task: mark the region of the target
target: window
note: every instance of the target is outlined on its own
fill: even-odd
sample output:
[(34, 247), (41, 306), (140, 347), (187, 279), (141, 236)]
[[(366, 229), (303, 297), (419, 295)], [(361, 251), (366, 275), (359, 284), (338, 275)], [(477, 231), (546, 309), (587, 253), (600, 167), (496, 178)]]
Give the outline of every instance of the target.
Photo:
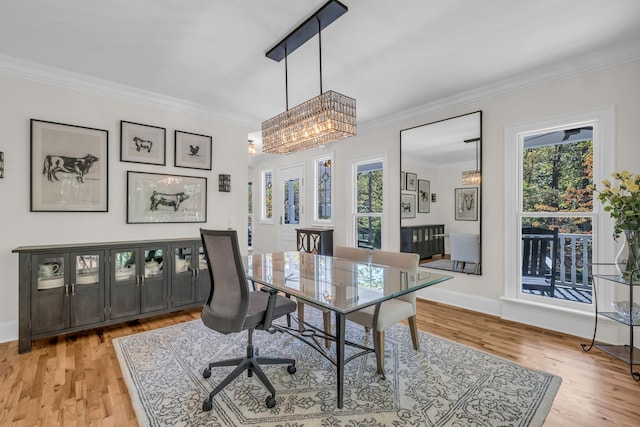
[(332, 224), (333, 222), (332, 212), (333, 200), (333, 193), (332, 189), (333, 185), (333, 155), (318, 157), (314, 158), (314, 222)]
[(273, 222), (273, 174), (272, 170), (265, 170), (261, 172), (262, 180), (262, 196), (261, 217), (261, 221), (266, 222)]
[(523, 136), (521, 158), (521, 201), (520, 220), (523, 246), (521, 292), (571, 301), (592, 304), (592, 278), (589, 270), (592, 260), (592, 240), (593, 192), (589, 186), (593, 184), (593, 124), (578, 127), (569, 126), (554, 130), (548, 130)]
[(381, 249), (382, 245), (383, 186), (384, 170), (384, 162), (381, 158), (354, 163), (354, 177), (353, 181), (354, 187), (353, 226), (356, 247), (375, 249)]
[[(505, 129), (505, 172), (504, 181), (505, 203), (505, 297), (523, 302), (529, 301), (553, 306), (591, 311), (593, 282), (590, 263), (611, 259), (610, 253), (615, 253), (612, 239), (598, 239), (599, 236), (610, 236), (610, 224), (599, 203), (593, 201), (593, 193), (587, 186), (599, 183), (613, 171), (613, 158), (611, 144), (614, 129), (613, 108), (605, 108)], [(536, 272), (537, 282), (528, 278)], [(536, 266), (529, 272), (531, 263)], [(553, 235), (557, 228), (557, 238)]]

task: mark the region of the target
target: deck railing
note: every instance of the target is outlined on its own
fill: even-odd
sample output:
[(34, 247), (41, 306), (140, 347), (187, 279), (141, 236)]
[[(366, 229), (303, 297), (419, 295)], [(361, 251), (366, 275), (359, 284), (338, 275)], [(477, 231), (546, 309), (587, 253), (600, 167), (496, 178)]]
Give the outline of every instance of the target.
[(560, 247), (559, 256), (558, 277), (555, 284), (581, 288), (592, 288), (592, 276), (589, 267), (591, 261), (590, 257), (592, 246), (592, 236), (587, 234), (579, 234), (561, 233), (559, 236)]

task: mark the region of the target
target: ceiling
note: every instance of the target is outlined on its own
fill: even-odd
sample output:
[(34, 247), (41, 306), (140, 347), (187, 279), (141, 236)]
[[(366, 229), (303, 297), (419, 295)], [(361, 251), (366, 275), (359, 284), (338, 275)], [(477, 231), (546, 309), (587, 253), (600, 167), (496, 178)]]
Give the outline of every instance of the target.
[[(466, 0), (343, 0), (350, 10), (322, 32), (323, 90), (335, 90), (357, 100), (358, 126), (370, 126), (417, 109), (424, 105), (475, 91), (571, 73), (640, 58), (640, 0), (496, 0), (488, 1)], [(259, 132), (262, 121), (285, 110), (285, 65), (266, 58), (264, 53), (326, 2), (322, 0), (106, 0), (22, 1), (0, 0), (0, 72), (15, 72), (36, 65), (29, 75), (68, 72), (75, 83), (86, 79), (123, 88), (141, 98), (161, 95), (163, 102), (174, 102)], [(289, 107), (294, 106), (320, 93), (318, 47), (316, 37), (288, 56)]]

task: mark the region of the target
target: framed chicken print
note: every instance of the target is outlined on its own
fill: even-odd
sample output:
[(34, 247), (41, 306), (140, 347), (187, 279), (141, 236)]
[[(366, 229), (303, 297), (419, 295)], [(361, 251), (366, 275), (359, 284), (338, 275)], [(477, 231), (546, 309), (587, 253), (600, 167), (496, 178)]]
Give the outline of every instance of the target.
[(176, 167), (210, 170), (212, 169), (212, 136), (202, 135), (176, 130), (175, 133), (175, 154), (174, 161)]

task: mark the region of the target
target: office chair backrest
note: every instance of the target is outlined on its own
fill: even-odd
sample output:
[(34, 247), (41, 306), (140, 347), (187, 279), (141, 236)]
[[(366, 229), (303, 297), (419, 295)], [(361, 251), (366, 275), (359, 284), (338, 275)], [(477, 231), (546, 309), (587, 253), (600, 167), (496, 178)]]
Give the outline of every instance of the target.
[(208, 267), (211, 280), (211, 288), (207, 303), (203, 306), (202, 320), (209, 328), (224, 333), (238, 332), (242, 330), (247, 314), (249, 306), (249, 290), (238, 244), (237, 234), (236, 230), (210, 230), (200, 229), (200, 233), (208, 263)]
[(370, 258), (371, 250), (363, 248), (358, 248), (342, 246), (335, 246), (333, 253), (334, 257), (346, 259), (359, 262), (369, 262)]

